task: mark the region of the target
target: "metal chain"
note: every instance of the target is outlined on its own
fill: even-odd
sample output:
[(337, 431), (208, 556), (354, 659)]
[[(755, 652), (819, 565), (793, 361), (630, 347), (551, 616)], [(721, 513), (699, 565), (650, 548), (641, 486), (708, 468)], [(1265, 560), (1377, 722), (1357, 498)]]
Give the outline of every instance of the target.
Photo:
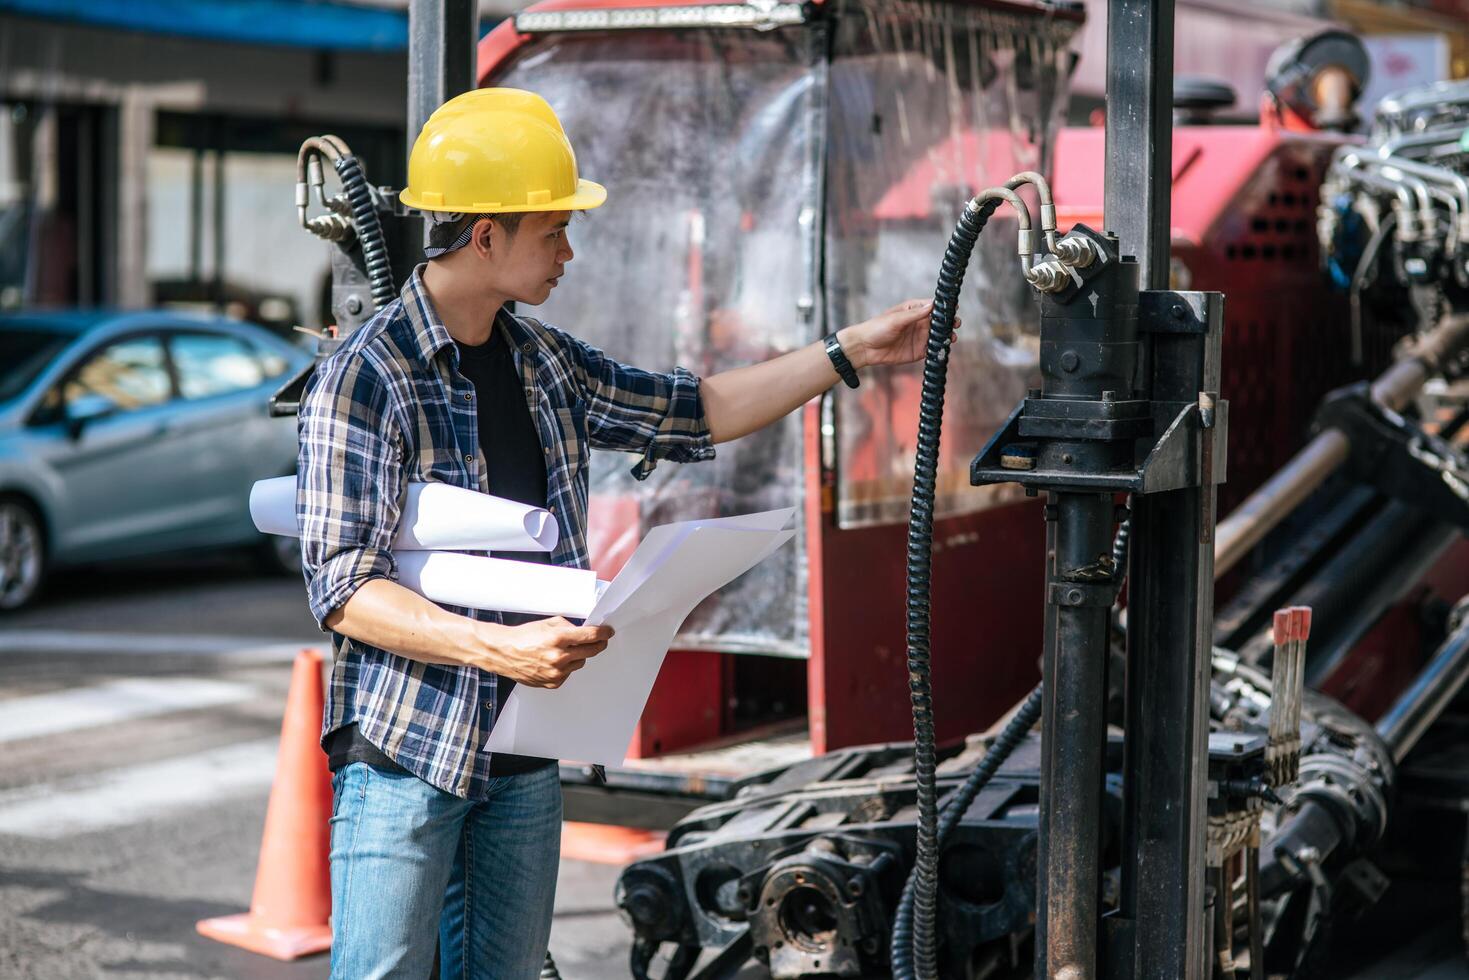
[(1452, 492), (1462, 500), (1469, 502), (1469, 480), (1466, 479), (1459, 460), (1451, 455), (1444, 458), (1426, 447), (1422, 439), (1415, 438), (1408, 441), (1406, 449), (1412, 458), (1439, 473), (1442, 479)]

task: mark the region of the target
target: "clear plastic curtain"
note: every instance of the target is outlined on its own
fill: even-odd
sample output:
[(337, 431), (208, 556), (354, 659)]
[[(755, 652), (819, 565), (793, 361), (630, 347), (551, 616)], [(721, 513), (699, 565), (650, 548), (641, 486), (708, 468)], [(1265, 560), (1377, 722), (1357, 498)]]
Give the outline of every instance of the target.
[[(941, 258), (964, 202), (976, 192), (1027, 168), (1049, 172), (1055, 137), (1064, 109), (1071, 23), (992, 11), (980, 5), (918, 4), (848, 0), (839, 4), (829, 85), (825, 286), (829, 321), (833, 326), (859, 320), (909, 296), (932, 296)], [(963, 324), (950, 361), (936, 500), (939, 516), (973, 511), (1014, 496), (1014, 487), (969, 487), (968, 463), (1039, 376), (1036, 309), (1019, 274), (1014, 217), (1003, 207), (988, 226), (969, 265), (958, 309)], [(836, 392), (838, 519), (843, 528), (905, 521), (911, 490), (922, 365), (871, 371), (859, 390)]]
[[(608, 203), (570, 226), (576, 257), (548, 304), (531, 312), (639, 368), (667, 370), (678, 364), (704, 377), (786, 352), (816, 339), (820, 314), (812, 302), (816, 195), (821, 125), (816, 101), (811, 28), (750, 31), (623, 32), (599, 37), (564, 36), (535, 42), (517, 62), (489, 83), (534, 89), (556, 109), (573, 143), (582, 175), (608, 186)], [(678, 519), (727, 515), (801, 504), (802, 487), (802, 423), (797, 413), (760, 432), (720, 446), (715, 461), (685, 466), (664, 463), (641, 484), (629, 475), (633, 457), (595, 452), (591, 478), (593, 560), (627, 552), (648, 527)], [(700, 606), (685, 625), (677, 646), (803, 656), (808, 652), (804, 549), (788, 546)]]

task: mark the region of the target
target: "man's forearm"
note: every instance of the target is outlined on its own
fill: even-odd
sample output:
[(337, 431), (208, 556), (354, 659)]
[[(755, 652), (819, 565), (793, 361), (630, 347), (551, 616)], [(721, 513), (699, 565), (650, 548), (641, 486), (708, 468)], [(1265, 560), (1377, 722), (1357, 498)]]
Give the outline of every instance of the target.
[(464, 666), (502, 675), (532, 687), (557, 688), (591, 657), (604, 650), (613, 632), (608, 626), (576, 626), (558, 616), (515, 627), (480, 621), (446, 611), (427, 599), (388, 579), (372, 579), (357, 589), (345, 603), (326, 617), (327, 627), (350, 638), (420, 662), (439, 665)]
[(372, 579), (357, 589), (346, 602), (327, 616), (325, 623), (332, 630), (350, 638), (421, 662), (444, 665), (479, 664), (487, 653), (486, 632), (497, 628), (497, 624), (479, 622), (448, 611), (397, 583), (386, 579)]
[[(727, 371), (702, 380), (700, 388), (712, 440), (717, 443), (733, 440), (757, 430), (786, 415), (829, 388), (840, 379), (822, 344), (818, 342), (760, 363)], [(864, 353), (849, 327), (837, 333), (845, 352), (855, 369), (865, 366)]]

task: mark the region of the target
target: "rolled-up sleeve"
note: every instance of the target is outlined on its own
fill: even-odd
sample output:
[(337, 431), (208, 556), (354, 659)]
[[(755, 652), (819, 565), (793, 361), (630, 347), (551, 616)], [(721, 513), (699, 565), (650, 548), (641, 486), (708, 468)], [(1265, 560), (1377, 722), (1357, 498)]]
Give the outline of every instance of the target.
[(322, 631), (329, 631), (324, 621), (331, 612), (344, 604), (364, 583), (375, 578), (397, 579), (397, 567), (389, 550), (400, 521), (404, 485), (401, 432), (389, 400), (389, 391), (378, 373), (361, 352), (345, 353), (324, 362), (307, 382), (298, 413), (299, 451), (298, 456), (297, 513), (310, 608)]
[(711, 459), (716, 455), (700, 390), (700, 379), (680, 366), (671, 373), (652, 372), (620, 364), (597, 348), (558, 330), (556, 335), (576, 363), (588, 406), (587, 421), (589, 442), (597, 448), (634, 452), (642, 455), (631, 474), (639, 480), (647, 478), (660, 459), (683, 463)]

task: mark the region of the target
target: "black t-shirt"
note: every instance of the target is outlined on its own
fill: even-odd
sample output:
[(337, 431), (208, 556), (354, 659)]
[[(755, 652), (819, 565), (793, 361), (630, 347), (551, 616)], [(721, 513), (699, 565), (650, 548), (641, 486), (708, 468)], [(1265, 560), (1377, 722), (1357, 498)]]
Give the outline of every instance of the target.
[[(527, 402), (523, 382), (515, 367), (513, 354), (498, 322), (486, 344), (471, 347), (457, 342), (460, 373), (475, 387), (480, 447), (488, 468), (489, 494), (537, 507), (546, 507), (546, 457)], [(390, 771), (404, 771), (360, 734), (355, 723), (332, 732), (325, 742), (333, 772), (356, 760)], [(531, 771), (550, 764), (553, 760), (496, 753), (491, 761), (490, 776), (505, 776)], [(550, 564), (550, 555), (544, 552), (495, 552), (495, 557)], [(516, 683), (502, 676), (497, 683), (497, 700), (502, 707)], [(502, 617), (509, 626), (530, 621), (539, 617), (506, 614)]]

